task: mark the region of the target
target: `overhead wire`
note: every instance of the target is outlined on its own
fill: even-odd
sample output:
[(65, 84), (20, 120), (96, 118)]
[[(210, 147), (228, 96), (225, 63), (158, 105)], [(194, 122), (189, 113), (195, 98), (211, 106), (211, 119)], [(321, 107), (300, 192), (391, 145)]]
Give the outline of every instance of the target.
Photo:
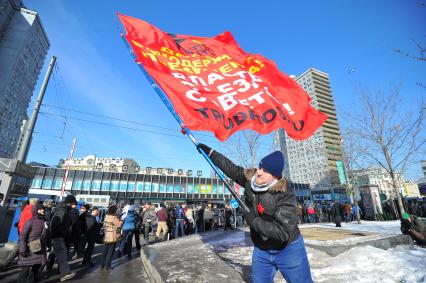
[[(67, 111), (78, 113), (95, 117), (109, 119), (125, 123), (128, 123), (147, 127), (151, 127), (157, 129), (161, 129), (169, 131), (176, 132), (178, 129), (174, 129), (152, 124), (138, 122), (136, 121), (123, 119), (115, 117), (104, 115), (96, 114), (78, 110), (56, 106), (48, 104), (43, 104), (44, 107), (56, 108), (60, 108)], [(82, 118), (67, 116), (68, 119), (76, 120), (81, 121), (108, 126), (110, 126), (127, 129), (153, 133), (163, 135), (173, 136), (175, 137), (184, 138), (184, 136), (180, 135), (167, 134), (167, 133), (137, 128), (102, 122), (84, 119)], [(197, 136), (202, 136), (201, 140), (210, 142), (218, 144), (222, 144), (220, 141), (216, 140), (210, 135), (201, 133), (197, 133)], [(59, 114), (47, 112), (42, 112), (47, 115), (60, 116)], [(270, 150), (270, 146), (262, 145), (259, 146)]]
[[(83, 145), (79, 145), (80, 150), (81, 149), (90, 150), (95, 150), (98, 152), (104, 152), (120, 154), (128, 154), (128, 151), (123, 151), (115, 149), (106, 148), (92, 147)], [(48, 144), (55, 146), (64, 147), (69, 147), (69, 145), (66, 145), (50, 141), (38, 140), (38, 142)], [(198, 159), (189, 159), (186, 157), (169, 156), (166, 158), (171, 159), (173, 159), (185, 161), (191, 160), (196, 161), (198, 161)], [(159, 157), (155, 155), (143, 154), (134, 154), (137, 156), (141, 156), (148, 157), (157, 158)], [(42, 133), (35, 133), (37, 134), (41, 134)], [(44, 135), (46, 135), (47, 134), (42, 134)]]

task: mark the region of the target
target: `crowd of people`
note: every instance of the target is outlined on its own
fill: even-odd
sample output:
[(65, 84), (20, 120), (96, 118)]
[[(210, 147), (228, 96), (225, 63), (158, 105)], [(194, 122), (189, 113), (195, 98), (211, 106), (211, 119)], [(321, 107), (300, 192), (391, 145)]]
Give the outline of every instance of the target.
[(159, 208), (149, 202), (142, 205), (135, 205), (131, 203), (121, 203), (117, 205), (111, 205), (107, 209), (95, 207), (88, 204), (78, 205), (74, 196), (68, 195), (63, 202), (54, 203), (51, 199), (40, 202), (36, 199), (30, 199), (27, 204), (23, 206), (20, 218), (16, 224), (19, 236), (19, 246), (18, 265), (22, 267), (19, 275), (18, 282), (33, 282), (41, 277), (44, 270), (50, 272), (56, 263), (61, 274), (60, 281), (65, 281), (73, 278), (76, 273), (71, 271), (67, 261), (82, 258), (81, 266), (86, 267), (94, 266), (92, 259), (93, 252), (96, 244), (103, 244), (103, 250), (100, 261), (100, 269), (111, 270), (112, 260), (115, 254), (119, 257), (126, 256), (131, 259), (133, 242), (136, 249), (140, 250), (141, 246), (160, 241), (168, 240), (221, 227), (227, 230), (243, 225), (242, 211), (233, 209), (229, 206), (210, 205), (204, 204), (196, 206), (183, 203), (166, 206), (161, 203)]
[(297, 215), (299, 224), (304, 223), (311, 223), (332, 222), (336, 223), (336, 227), (341, 227), (341, 222), (344, 221), (347, 223), (357, 220), (358, 212), (361, 218), (363, 214), (361, 208), (357, 205), (348, 203), (330, 202), (321, 202), (315, 203), (305, 204), (297, 203)]
[[(71, 271), (68, 261), (82, 257), (81, 266), (86, 267), (94, 266), (92, 259), (93, 252), (96, 244), (103, 244), (102, 251), (99, 263), (101, 269), (110, 270), (114, 256), (131, 258), (134, 244), (136, 249), (140, 250), (141, 246), (203, 232), (207, 230), (216, 230), (220, 228), (227, 230), (242, 226), (250, 221), (240, 208), (234, 210), (230, 205), (208, 204), (195, 205), (183, 203), (171, 204), (167, 206), (163, 203), (158, 206), (149, 202), (137, 206), (131, 202), (112, 205), (107, 208), (99, 208), (86, 204), (78, 205), (74, 196), (68, 195), (63, 202), (54, 203), (52, 199), (40, 202), (36, 199), (32, 199), (23, 207), (19, 221), (16, 225), (19, 233), (19, 252), (18, 265), (22, 267), (19, 276), (18, 282), (33, 282), (42, 276), (43, 270), (47, 271), (44, 276), (51, 271), (56, 264), (61, 275), (59, 281), (65, 281), (74, 277), (76, 273)], [(308, 204), (297, 203), (297, 223), (334, 222), (338, 228), (343, 221), (350, 222), (357, 219), (357, 213), (362, 216), (362, 211), (358, 206), (347, 203), (329, 202), (320, 202)], [(416, 227), (417, 220), (407, 218), (404, 232), (414, 234), (417, 230), (410, 227)], [(423, 207), (411, 205), (410, 212), (414, 215), (423, 215)]]

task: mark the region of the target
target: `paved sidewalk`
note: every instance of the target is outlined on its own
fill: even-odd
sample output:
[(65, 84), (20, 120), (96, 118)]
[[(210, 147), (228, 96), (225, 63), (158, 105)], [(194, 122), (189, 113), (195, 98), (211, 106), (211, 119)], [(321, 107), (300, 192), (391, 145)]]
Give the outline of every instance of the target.
[[(96, 246), (92, 260), (96, 265), (93, 267), (88, 267), (84, 268), (80, 266), (82, 258), (80, 258), (69, 261), (71, 271), (78, 273), (75, 278), (66, 282), (76, 282), (105, 283), (109, 282), (113, 283), (124, 282), (124, 277), (127, 282), (138, 282), (145, 283), (149, 282), (147, 274), (144, 269), (140, 257), (140, 252), (134, 249), (130, 260), (125, 256), (118, 258), (114, 257), (112, 264), (113, 269), (110, 271), (100, 270), (99, 262), (104, 245)], [(0, 282), (5, 283), (16, 283), (20, 269), (15, 262), (0, 274)], [(59, 282), (60, 276), (57, 271), (56, 263), (52, 272), (45, 272), (45, 278), (38, 282), (44, 283)]]

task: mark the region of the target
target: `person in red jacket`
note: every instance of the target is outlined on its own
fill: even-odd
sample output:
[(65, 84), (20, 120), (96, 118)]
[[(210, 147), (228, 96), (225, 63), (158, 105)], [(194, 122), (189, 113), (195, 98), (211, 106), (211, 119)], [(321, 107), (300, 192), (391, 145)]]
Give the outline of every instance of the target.
[(26, 222), (33, 217), (33, 211), (32, 213), (33, 206), (35, 206), (36, 205), (38, 200), (36, 199), (30, 199), (30, 203), (25, 206), (21, 214), (20, 218), (18, 222), (18, 234), (20, 235)]

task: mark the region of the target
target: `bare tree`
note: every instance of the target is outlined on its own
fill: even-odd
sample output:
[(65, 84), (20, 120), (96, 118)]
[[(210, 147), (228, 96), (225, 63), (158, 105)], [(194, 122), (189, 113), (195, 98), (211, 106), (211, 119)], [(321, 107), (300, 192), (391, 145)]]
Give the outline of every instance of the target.
[(356, 173), (360, 173), (362, 171), (362, 167), (361, 162), (362, 158), (361, 154), (357, 150), (360, 146), (356, 144), (357, 140), (354, 136), (349, 133), (343, 133), (344, 140), (342, 140), (343, 148), (343, 160), (347, 177), (346, 185), (347, 187), (347, 191), (352, 195), (354, 203), (356, 206), (357, 223), (360, 224), (360, 213), (359, 209), (358, 200), (356, 196), (356, 184), (357, 178)]
[[(426, 54), (426, 49), (422, 44), (415, 40), (412, 40), (416, 46), (418, 54), (409, 52), (396, 48), (394, 48), (394, 51), (408, 58), (415, 60), (415, 61), (424, 62), (426, 61), (425, 52)], [(426, 85), (422, 82), (416, 82), (417, 85), (421, 87), (426, 89)]]
[(402, 54), (402, 55), (415, 60), (418, 61), (426, 61), (425, 52), (426, 54), (426, 48), (420, 43), (415, 40), (413, 40), (413, 42), (416, 46), (418, 53), (419, 54), (415, 55), (409, 52), (401, 50), (402, 49), (394, 49), (395, 52)]
[(364, 164), (375, 164), (385, 169), (392, 179), (392, 186), (398, 199), (401, 216), (404, 211), (401, 197), (398, 189), (401, 185), (396, 178), (398, 173), (404, 174), (407, 167), (412, 163), (415, 156), (421, 156), (425, 153), (426, 134), (424, 122), (426, 109), (424, 101), (419, 102), (418, 108), (406, 111), (404, 115), (400, 99), (400, 87), (393, 87), (389, 92), (385, 93), (379, 89), (373, 93), (367, 89), (359, 88), (359, 105), (356, 106), (358, 110), (346, 115), (348, 122), (348, 131), (356, 140), (358, 146), (356, 150), (362, 155)]
[(229, 146), (228, 150), (231, 155), (236, 158), (243, 167), (248, 168), (253, 168), (257, 166), (258, 157), (259, 149), (262, 143), (261, 140), (262, 135), (254, 131), (248, 130), (244, 130), (236, 133), (232, 136), (228, 142)]

